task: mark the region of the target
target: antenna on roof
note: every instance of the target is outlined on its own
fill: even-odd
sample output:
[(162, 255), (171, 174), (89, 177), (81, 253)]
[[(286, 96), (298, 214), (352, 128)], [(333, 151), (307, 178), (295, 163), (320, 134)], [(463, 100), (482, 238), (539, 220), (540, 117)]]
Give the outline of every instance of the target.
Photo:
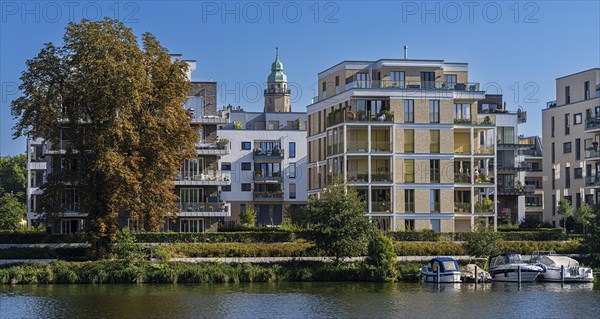
[(405, 45), (404, 48), (404, 60), (407, 60), (408, 56), (408, 46)]

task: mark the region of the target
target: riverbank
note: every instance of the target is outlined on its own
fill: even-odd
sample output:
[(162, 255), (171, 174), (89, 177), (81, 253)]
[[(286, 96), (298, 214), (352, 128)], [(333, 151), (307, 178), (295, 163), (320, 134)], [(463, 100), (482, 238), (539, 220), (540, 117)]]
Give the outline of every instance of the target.
[[(254, 264), (246, 263), (238, 264), (217, 262), (195, 263), (174, 262), (156, 263), (145, 261), (128, 263), (123, 261), (107, 260), (105, 261), (71, 262), (58, 261), (50, 263), (33, 263), (4, 265), (0, 267), (0, 284), (56, 284), (60, 283), (79, 284), (138, 283), (229, 283), (254, 282), (353, 281), (380, 281), (384, 280), (361, 262), (342, 263), (338, 264), (314, 261), (294, 261), (263, 264)], [(396, 266), (398, 273), (395, 281), (407, 280), (417, 273), (422, 263), (418, 262), (399, 262)]]

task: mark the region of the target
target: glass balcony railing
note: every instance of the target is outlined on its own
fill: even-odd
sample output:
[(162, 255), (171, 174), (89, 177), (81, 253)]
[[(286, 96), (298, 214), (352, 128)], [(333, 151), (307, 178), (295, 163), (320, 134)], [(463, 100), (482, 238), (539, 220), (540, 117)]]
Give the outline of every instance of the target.
[(391, 202), (389, 201), (372, 201), (371, 204), (371, 211), (374, 212), (390, 212), (391, 210)]
[(353, 172), (349, 171), (347, 174), (347, 178), (348, 182), (368, 182), (368, 173), (366, 172)]
[(586, 130), (591, 130), (600, 128), (600, 117), (593, 117), (595, 118), (590, 118), (586, 120)]
[(392, 177), (390, 173), (388, 172), (384, 173), (380, 172), (372, 172), (371, 175), (371, 181), (374, 182), (390, 182), (392, 181)]
[(585, 182), (586, 180), (586, 186), (589, 186), (596, 187), (600, 186), (600, 176), (587, 176)]
[(283, 200), (284, 195), (283, 191), (273, 191), (269, 192), (265, 191), (266, 192), (254, 192), (254, 199), (258, 201), (279, 201)]
[(200, 203), (181, 203), (180, 208), (182, 212), (223, 212), (228, 211), (228, 206), (223, 203), (208, 203), (202, 202)]
[(383, 111), (379, 113), (375, 114), (368, 114), (364, 111), (337, 110), (329, 114), (327, 120), (328, 126), (331, 126), (342, 123), (370, 122), (377, 122), (382, 123), (389, 122), (393, 122), (394, 118), (393, 114), (389, 111)]
[(383, 80), (358, 80), (345, 84), (345, 90), (354, 89), (367, 89), (371, 88), (394, 89), (398, 89), (439, 90), (471, 91), (480, 91), (480, 84), (475, 82), (467, 83), (457, 83), (438, 81), (413, 81), (409, 82), (405, 81)]
[(459, 213), (470, 213), (471, 211), (471, 203), (467, 202), (455, 202), (454, 205), (454, 212)]
[(203, 182), (226, 182), (230, 180), (230, 175), (225, 173), (219, 173), (211, 172), (213, 173), (206, 172), (208, 173), (199, 173), (195, 174), (191, 173), (183, 173), (185, 174), (180, 173), (175, 176), (175, 181)]
[(457, 183), (465, 183), (470, 184), (471, 182), (471, 177), (469, 174), (463, 173), (454, 173), (454, 182)]
[(256, 160), (282, 160), (284, 157), (284, 150), (282, 149), (275, 149), (269, 150), (255, 149), (253, 153), (253, 159)]
[(368, 143), (365, 141), (356, 141), (358, 142), (353, 141), (349, 141), (348, 143), (347, 141), (347, 151), (350, 152), (368, 152)]
[(494, 146), (480, 145), (480, 146), (476, 148), (474, 153), (480, 155), (492, 155), (495, 153), (495, 149)]
[(547, 104), (547, 108), (552, 108), (557, 106), (557, 101), (555, 100), (551, 101), (548, 101)]
[(374, 152), (391, 152), (393, 148), (393, 146), (391, 142), (389, 141), (372, 141), (371, 144), (371, 151)]

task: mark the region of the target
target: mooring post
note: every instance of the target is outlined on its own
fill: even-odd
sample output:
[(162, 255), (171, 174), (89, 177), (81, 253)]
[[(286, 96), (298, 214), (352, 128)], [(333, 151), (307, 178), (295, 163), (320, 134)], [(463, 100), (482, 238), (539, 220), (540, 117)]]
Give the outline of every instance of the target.
[(565, 268), (564, 270), (564, 265), (561, 265), (561, 269), (560, 274), (561, 283), (564, 282), (564, 274)]
[(440, 281), (440, 267), (438, 266), (436, 270), (437, 282), (439, 285)]
[(520, 285), (522, 280), (521, 275), (521, 266), (518, 266), (518, 282)]
[(475, 265), (475, 270), (474, 268), (475, 272), (474, 276), (475, 282), (475, 286), (477, 286), (479, 278), (477, 277), (479, 277), (478, 274), (479, 274), (478, 271), (478, 267), (479, 266)]

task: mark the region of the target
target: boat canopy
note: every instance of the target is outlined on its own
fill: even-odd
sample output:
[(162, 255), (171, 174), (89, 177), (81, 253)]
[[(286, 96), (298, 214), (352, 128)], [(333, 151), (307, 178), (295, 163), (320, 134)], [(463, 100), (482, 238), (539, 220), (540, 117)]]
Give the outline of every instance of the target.
[(555, 256), (552, 255), (548, 256), (542, 256), (539, 261), (541, 263), (547, 266), (551, 267), (555, 267), (559, 268), (559, 267), (563, 266), (566, 268), (574, 267), (578, 267), (579, 263), (575, 260), (569, 257), (565, 256)]
[(447, 257), (436, 257), (436, 258), (431, 259), (430, 264), (432, 271), (436, 271), (438, 267), (440, 268), (440, 272), (455, 271), (459, 271), (458, 263), (453, 258)]

